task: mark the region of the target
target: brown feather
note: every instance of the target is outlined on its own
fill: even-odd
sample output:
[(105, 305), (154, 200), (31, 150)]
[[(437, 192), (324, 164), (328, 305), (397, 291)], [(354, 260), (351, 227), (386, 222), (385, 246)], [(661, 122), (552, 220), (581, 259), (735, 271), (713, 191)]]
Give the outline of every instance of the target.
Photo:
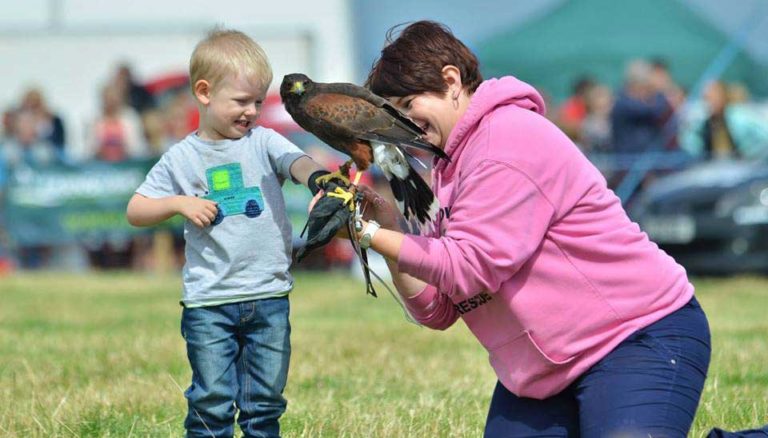
[(381, 111), (367, 101), (355, 97), (338, 94), (317, 94), (306, 101), (306, 112), (311, 116), (345, 128), (350, 135), (356, 135), (374, 130), (392, 126), (392, 122), (385, 117), (380, 117)]
[(373, 152), (371, 146), (366, 142), (355, 142), (348, 145), (349, 154), (355, 163), (358, 171), (365, 171), (373, 162)]

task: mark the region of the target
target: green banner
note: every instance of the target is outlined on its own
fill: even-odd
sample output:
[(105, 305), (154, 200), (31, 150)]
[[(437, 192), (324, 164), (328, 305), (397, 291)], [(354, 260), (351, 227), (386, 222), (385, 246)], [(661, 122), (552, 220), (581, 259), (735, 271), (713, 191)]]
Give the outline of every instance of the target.
[[(125, 216), (126, 205), (156, 160), (143, 160), (117, 163), (88, 163), (79, 165), (53, 166), (38, 169), (24, 168), (17, 170), (10, 175), (3, 199), (2, 220), (12, 240), (19, 245), (56, 245), (77, 242), (99, 244), (107, 240), (124, 239), (134, 234), (151, 232), (152, 228), (137, 228), (130, 225)], [(298, 236), (307, 218), (306, 209), (311, 196), (305, 187), (286, 182), (283, 186), (287, 211), (294, 228), (294, 245), (300, 244)], [(182, 232), (184, 219), (180, 215), (158, 226)]]
[(124, 238), (129, 235), (147, 231), (132, 227), (125, 218), (125, 208), (134, 191), (143, 181), (154, 160), (117, 163), (90, 163), (78, 165), (62, 165), (39, 168), (20, 168), (11, 173), (4, 197), (3, 220), (11, 237), (18, 245), (54, 245), (82, 241), (98, 244), (106, 239)]

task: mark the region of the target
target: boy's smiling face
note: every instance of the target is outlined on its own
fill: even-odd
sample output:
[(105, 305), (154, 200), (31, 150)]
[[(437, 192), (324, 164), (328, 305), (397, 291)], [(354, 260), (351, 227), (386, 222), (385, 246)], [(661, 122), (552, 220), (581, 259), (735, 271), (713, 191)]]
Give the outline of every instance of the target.
[(213, 85), (204, 80), (199, 80), (195, 85), (195, 95), (202, 106), (201, 111), (200, 126), (198, 134), (203, 140), (211, 140), (238, 139), (244, 136), (253, 126), (261, 111), (261, 106), (266, 96), (266, 88), (258, 78), (239, 75), (226, 75), (219, 84)]

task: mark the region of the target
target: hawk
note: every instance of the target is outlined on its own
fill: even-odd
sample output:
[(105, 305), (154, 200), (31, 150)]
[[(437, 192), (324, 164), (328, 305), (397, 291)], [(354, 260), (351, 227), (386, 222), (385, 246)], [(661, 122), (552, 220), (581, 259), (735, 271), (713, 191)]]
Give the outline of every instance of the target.
[(316, 83), (304, 74), (295, 73), (284, 76), (279, 92), (287, 111), (298, 125), (335, 149), (351, 157), (359, 173), (366, 170), (373, 163), (378, 165), (388, 180), (399, 208), (407, 221), (422, 230), (430, 229), (440, 205), (431, 189), (411, 165), (408, 158), (413, 158), (407, 149), (412, 148), (427, 151), (443, 159), (449, 159), (443, 150), (423, 140), (424, 130), (398, 110), (387, 100), (374, 94), (364, 87), (346, 83)]

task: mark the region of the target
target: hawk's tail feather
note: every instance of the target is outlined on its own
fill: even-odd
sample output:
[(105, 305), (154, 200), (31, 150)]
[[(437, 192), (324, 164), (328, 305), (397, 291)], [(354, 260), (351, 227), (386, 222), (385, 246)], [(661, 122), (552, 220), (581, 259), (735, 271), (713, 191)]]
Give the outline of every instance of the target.
[(415, 224), (422, 233), (431, 231), (439, 209), (439, 202), (430, 188), (410, 163), (406, 157), (407, 152), (395, 145), (384, 143), (372, 142), (374, 161), (382, 170), (389, 183), (399, 209), (410, 225)]
[(390, 175), (389, 183), (400, 210), (403, 214), (406, 220), (410, 223), (415, 221), (419, 229), (423, 232), (430, 230), (437, 215), (439, 208), (439, 202), (430, 188), (423, 179), (409, 163), (408, 166), (408, 174), (404, 180), (395, 175)]

